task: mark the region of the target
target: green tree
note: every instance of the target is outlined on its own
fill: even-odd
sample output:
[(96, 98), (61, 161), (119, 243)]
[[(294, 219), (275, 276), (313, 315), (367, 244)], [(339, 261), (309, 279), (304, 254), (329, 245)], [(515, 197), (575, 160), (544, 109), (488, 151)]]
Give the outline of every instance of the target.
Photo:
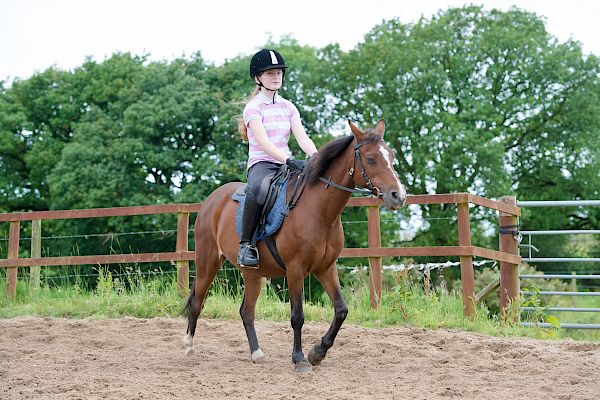
[(26, 153), (27, 145), (26, 140), (27, 132), (21, 132), (22, 128), (25, 124), (25, 112), (13, 103), (10, 94), (3, 88), (1, 87), (0, 105), (0, 212), (8, 212), (13, 206), (25, 208), (33, 201), (32, 187), (28, 182), (28, 173), (26, 163), (24, 157)]
[[(470, 192), (489, 197), (515, 194), (522, 199), (592, 198), (598, 195), (600, 159), (596, 150), (599, 146), (598, 93), (599, 63), (595, 56), (583, 57), (579, 43), (569, 41), (561, 44), (546, 31), (543, 20), (534, 14), (515, 9), (505, 12), (471, 6), (451, 9), (408, 26), (395, 19), (385, 22), (374, 28), (357, 48), (343, 55), (338, 65), (340, 78), (334, 88), (337, 97), (343, 100), (338, 109), (338, 116), (349, 115), (356, 119), (372, 123), (385, 116), (387, 124), (386, 140), (394, 147), (399, 161), (398, 170), (412, 193)], [(432, 221), (431, 228), (414, 242), (443, 245), (457, 242), (454, 235), (449, 235), (449, 226), (455, 215), (453, 207), (423, 207), (424, 219)], [(533, 214), (531, 221), (547, 217)], [(488, 212), (487, 219), (496, 217)]]

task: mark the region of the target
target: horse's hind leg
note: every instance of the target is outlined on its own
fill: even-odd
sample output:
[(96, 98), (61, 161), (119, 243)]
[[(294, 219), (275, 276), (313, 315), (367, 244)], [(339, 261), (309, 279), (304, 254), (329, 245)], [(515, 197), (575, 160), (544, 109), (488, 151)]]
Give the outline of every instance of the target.
[(321, 342), (316, 344), (313, 349), (309, 352), (308, 360), (313, 365), (319, 365), (326, 355), (329, 348), (331, 348), (342, 324), (346, 318), (348, 310), (342, 295), (335, 263), (323, 272), (315, 274), (321, 283), (334, 305), (334, 318), (328, 332), (322, 337)]
[(196, 260), (196, 278), (186, 306), (188, 314), (188, 324), (186, 334), (183, 339), (183, 343), (186, 354), (190, 355), (194, 353), (194, 348), (193, 339), (195, 334), (198, 317), (203, 307), (208, 290), (221, 266), (220, 258), (218, 254), (216, 246), (212, 249), (203, 249), (202, 254), (197, 255)]
[(244, 284), (244, 298), (240, 308), (240, 314), (245, 329), (249, 344), (252, 362), (255, 363), (263, 357), (263, 353), (259, 345), (255, 329), (254, 320), (255, 322), (255, 311), (256, 303), (261, 291), (262, 283), (262, 278), (251, 272), (244, 270), (243, 272)]

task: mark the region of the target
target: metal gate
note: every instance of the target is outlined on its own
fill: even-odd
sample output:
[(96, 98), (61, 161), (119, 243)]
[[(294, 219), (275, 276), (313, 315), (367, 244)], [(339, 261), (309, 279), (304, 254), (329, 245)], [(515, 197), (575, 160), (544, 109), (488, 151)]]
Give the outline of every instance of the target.
[[(600, 263), (600, 258), (539, 258), (533, 256), (532, 250), (537, 250), (532, 242), (532, 236), (555, 235), (570, 235), (593, 234), (600, 234), (600, 230), (547, 230), (545, 231), (520, 231), (520, 235), (528, 238), (528, 242), (518, 247), (527, 249), (526, 254), (522, 254), (522, 261), (533, 264), (538, 263), (563, 262), (589, 262)], [(589, 200), (587, 201), (518, 201), (517, 206), (522, 207), (579, 207), (583, 206), (588, 207), (600, 207), (600, 200)], [(600, 292), (594, 291), (583, 292), (576, 289), (572, 291), (522, 291), (519, 285), (520, 294), (525, 295), (556, 296), (600, 296)], [(581, 280), (600, 279), (600, 275), (555, 274), (533, 275), (525, 275), (519, 274), (519, 282), (523, 279), (572, 279)], [(600, 313), (600, 308), (564, 307), (548, 307), (543, 309), (553, 313), (568, 312)], [(600, 323), (587, 324), (579, 323), (561, 322), (559, 327), (567, 329), (600, 329)], [(525, 326), (531, 326), (552, 327), (550, 323), (540, 323), (520, 322)], [(521, 311), (534, 311), (537, 307), (521, 307)]]

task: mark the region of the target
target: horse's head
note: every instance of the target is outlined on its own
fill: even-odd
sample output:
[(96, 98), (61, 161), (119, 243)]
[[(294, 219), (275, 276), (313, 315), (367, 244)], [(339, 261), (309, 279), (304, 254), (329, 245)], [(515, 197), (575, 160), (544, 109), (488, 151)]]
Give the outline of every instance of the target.
[(357, 186), (365, 187), (370, 190), (376, 195), (383, 198), (386, 207), (392, 210), (398, 209), (405, 203), (406, 197), (406, 190), (400, 181), (396, 172), (393, 166), (395, 159), (395, 155), (391, 149), (387, 146), (383, 139), (385, 128), (384, 120), (380, 120), (374, 128), (363, 131), (350, 121), (348, 121), (352, 132), (356, 139), (355, 154), (355, 167), (354, 175)]

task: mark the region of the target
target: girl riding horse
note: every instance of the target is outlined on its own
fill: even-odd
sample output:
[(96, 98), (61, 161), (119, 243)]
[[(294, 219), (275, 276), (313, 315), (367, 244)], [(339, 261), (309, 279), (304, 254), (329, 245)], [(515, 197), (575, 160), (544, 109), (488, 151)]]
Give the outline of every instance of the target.
[(305, 153), (310, 156), (316, 153), (317, 149), (303, 127), (298, 110), (291, 102), (278, 95), (278, 90), (281, 88), (287, 67), (281, 54), (275, 50), (262, 49), (253, 56), (250, 65), (250, 76), (257, 85), (243, 112), (243, 120), (239, 127), (241, 136), (249, 142), (248, 173), (248, 181), (242, 219), (242, 228), (240, 238), (240, 248), (236, 262), (243, 267), (259, 268), (259, 254), (252, 240), (265, 200), (266, 187), (270, 184), (268, 177), (274, 174), (284, 162), (292, 169), (303, 169), (304, 161), (295, 160), (288, 146), (291, 131)]
[[(285, 65), (282, 58), (273, 49), (257, 52), (269, 58), (251, 65), (251, 74), (261, 88), (254, 105), (249, 105), (244, 115), (248, 122), (250, 145), (250, 162), (256, 161), (256, 165), (286, 162), (290, 167), (300, 169), (304, 167), (291, 158), (286, 145), (275, 145), (269, 140), (263, 117), (254, 118), (258, 113), (253, 107), (263, 108), (265, 116), (273, 115), (266, 104), (278, 106), (275, 113), (290, 112), (282, 117), (283, 125), (291, 128), (306, 153), (313, 155), (305, 169), (306, 181), (302, 195), (295, 208), (290, 211), (281, 228), (272, 236), (286, 269), (282, 269), (267, 248), (264, 242), (259, 242), (255, 253), (247, 257), (245, 253), (239, 254), (235, 218), (238, 203), (232, 199), (232, 194), (244, 185), (239, 182), (228, 183), (218, 188), (205, 200), (197, 217), (194, 230), (196, 279), (187, 302), (188, 324), (183, 342), (187, 355), (194, 352), (194, 337), (198, 318), (203, 306), (207, 292), (222, 264), (227, 260), (240, 269), (244, 280), (244, 297), (240, 310), (250, 349), (250, 358), (254, 363), (263, 357), (254, 326), (255, 308), (264, 277), (287, 277), (291, 310), (291, 324), (294, 334), (292, 360), (297, 372), (311, 371), (312, 365), (320, 364), (333, 344), (348, 311), (341, 291), (336, 263), (344, 244), (344, 234), (341, 219), (342, 212), (355, 188), (360, 187), (375, 196), (380, 197), (389, 209), (397, 209), (405, 203), (406, 191), (393, 167), (395, 159), (394, 153), (384, 142), (385, 123), (381, 119), (374, 128), (363, 131), (351, 122), (349, 124), (352, 135), (340, 137), (323, 146), (315, 156), (314, 144), (307, 137), (293, 108), (276, 95)], [(307, 360), (302, 349), (301, 331), (304, 322), (303, 305), (304, 279), (311, 273), (315, 275), (332, 301), (335, 312), (330, 328), (310, 352)], [(276, 74), (268, 80), (264, 73), (258, 77), (258, 69), (279, 65), (262, 71), (281, 70), (281, 78)], [(255, 175), (251, 168), (248, 179), (260, 185), (262, 172)], [(260, 268), (239, 268), (248, 261), (260, 262)], [(241, 235), (242, 251), (251, 235), (245, 231)], [(288, 190), (286, 199), (290, 199), (292, 190)], [(289, 136), (283, 135), (283, 143)]]

